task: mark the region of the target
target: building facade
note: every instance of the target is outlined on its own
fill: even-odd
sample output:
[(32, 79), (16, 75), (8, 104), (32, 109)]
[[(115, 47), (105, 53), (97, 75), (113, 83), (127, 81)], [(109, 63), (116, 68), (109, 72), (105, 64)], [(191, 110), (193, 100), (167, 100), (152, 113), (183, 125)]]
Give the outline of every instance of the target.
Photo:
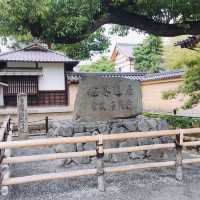
[(45, 48), (38, 44), (34, 44), (32, 45), (20, 50), (6, 53), (0, 55), (0, 81), (8, 85), (8, 87), (5, 87), (3, 91), (4, 102), (5, 106), (16, 106), (18, 93), (26, 93), (28, 96), (28, 105), (68, 105), (68, 89), (67, 80), (65, 74), (66, 71), (72, 71), (74, 66), (78, 64), (78, 61), (71, 59), (64, 55), (60, 53), (55, 52), (49, 49)]
[(111, 60), (115, 63), (115, 71), (118, 72), (133, 72), (135, 71), (134, 66), (134, 58), (133, 53), (134, 55), (134, 49), (135, 45), (131, 44), (121, 43), (117, 43), (113, 51), (111, 56)]

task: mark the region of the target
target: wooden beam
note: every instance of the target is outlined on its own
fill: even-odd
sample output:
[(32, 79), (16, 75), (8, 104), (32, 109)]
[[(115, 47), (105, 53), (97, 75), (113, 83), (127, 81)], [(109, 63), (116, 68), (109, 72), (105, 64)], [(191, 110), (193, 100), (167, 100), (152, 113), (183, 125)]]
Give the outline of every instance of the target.
[(30, 183), (34, 182), (43, 181), (59, 179), (69, 178), (83, 176), (87, 176), (96, 175), (97, 171), (97, 169), (85, 169), (83, 170), (79, 170), (71, 171), (56, 173), (49, 173), (45, 174), (35, 175), (20, 177), (10, 178), (6, 180), (3, 180), (2, 184), (3, 186), (7, 186), (19, 184)]
[[(82, 143), (97, 142), (99, 139), (98, 135), (94, 135), (96, 136), (89, 136), (75, 137), (49, 138), (45, 139), (25, 140), (20, 141), (4, 142), (0, 142), (0, 149), (11, 148), (19, 148), (45, 146), (49, 146), (59, 144), (69, 144)], [(147, 138), (151, 138), (165, 136), (173, 136), (178, 135), (181, 130), (183, 134), (193, 134), (200, 133), (200, 128), (190, 128), (192, 129), (168, 130), (157, 131), (141, 132), (133, 132), (116, 134), (102, 135), (102, 140), (104, 141), (123, 140), (130, 139)]]
[(12, 157), (4, 158), (2, 162), (4, 164), (14, 164), (25, 163), (39, 161), (44, 161), (60, 159), (76, 158), (81, 157), (96, 156), (96, 151), (94, 150), (90, 151), (74, 152), (61, 153), (49, 154), (34, 155), (28, 156), (22, 156)]
[[(15, 164), (32, 162), (39, 161), (44, 161), (60, 159), (74, 158), (81, 157), (96, 156), (97, 154), (95, 150), (89, 150), (91, 151), (73, 152), (62, 153), (48, 154), (37, 155), (25, 156), (21, 156), (4, 158), (2, 162), (4, 164)], [(126, 153), (148, 150), (165, 149), (174, 148), (176, 144), (172, 143), (167, 143), (169, 144), (159, 144), (149, 145), (130, 147), (113, 148), (107, 149), (103, 149), (103, 153), (102, 151), (101, 153), (109, 154)]]

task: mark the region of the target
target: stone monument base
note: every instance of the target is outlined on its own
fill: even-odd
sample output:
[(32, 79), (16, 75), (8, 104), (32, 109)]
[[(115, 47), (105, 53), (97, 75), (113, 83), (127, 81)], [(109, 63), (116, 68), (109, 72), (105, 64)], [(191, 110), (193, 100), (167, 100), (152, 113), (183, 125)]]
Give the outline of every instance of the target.
[[(166, 130), (170, 128), (165, 120), (159, 120), (145, 117), (141, 115), (134, 118), (122, 119), (118, 119), (110, 121), (102, 122), (84, 122), (62, 121), (51, 121), (49, 124), (49, 128), (48, 137), (68, 137), (87, 136), (99, 134), (108, 134), (117, 133), (136, 132), (151, 131), (160, 130)], [(157, 159), (164, 158), (169, 155), (163, 153), (162, 151), (155, 150), (153, 151), (138, 152), (130, 153), (126, 153), (109, 155), (105, 156), (105, 162), (119, 162), (123, 161), (147, 158)], [(119, 141), (115, 141), (104, 144), (104, 148), (110, 148), (125, 147), (146, 145), (173, 142), (173, 137), (159, 137), (161, 138), (149, 139), (139, 139)], [(65, 145), (57, 145), (53, 146), (54, 150), (61, 153), (66, 152), (74, 152), (92, 150), (96, 150), (96, 144), (94, 143), (75, 144)], [(64, 164), (68, 164), (72, 162), (72, 161), (78, 164), (86, 164), (90, 163), (93, 159), (92, 157), (88, 157), (84, 158), (78, 158), (65, 160)]]

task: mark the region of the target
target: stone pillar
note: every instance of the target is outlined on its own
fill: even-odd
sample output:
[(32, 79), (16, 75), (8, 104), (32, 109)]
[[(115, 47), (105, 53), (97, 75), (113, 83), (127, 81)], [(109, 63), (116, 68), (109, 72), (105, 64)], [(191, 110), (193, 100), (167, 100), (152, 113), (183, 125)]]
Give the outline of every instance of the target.
[(18, 118), (18, 130), (19, 138), (23, 139), (28, 138), (28, 120), (27, 103), (27, 94), (21, 93), (17, 95), (17, 102)]

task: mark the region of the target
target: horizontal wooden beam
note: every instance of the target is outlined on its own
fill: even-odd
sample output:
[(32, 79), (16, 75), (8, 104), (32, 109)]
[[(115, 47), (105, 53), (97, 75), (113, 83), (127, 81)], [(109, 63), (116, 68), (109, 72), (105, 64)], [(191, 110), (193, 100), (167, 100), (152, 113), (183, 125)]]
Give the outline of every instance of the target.
[[(10, 164), (23, 163), (39, 161), (44, 161), (60, 159), (74, 158), (81, 157), (95, 156), (97, 155), (96, 150), (89, 150), (91, 151), (73, 152), (62, 153), (48, 154), (36, 155), (26, 156), (8, 157), (3, 159), (2, 163), (5, 164)], [(167, 144), (161, 144), (147, 145), (131, 147), (112, 148), (108, 149), (104, 149), (104, 153), (107, 154), (113, 153), (111, 154), (134, 152), (148, 150), (165, 149), (172, 148), (176, 147), (174, 143), (169, 143)]]
[(164, 167), (175, 166), (175, 161), (167, 161), (163, 162), (160, 162), (146, 163), (130, 165), (125, 166), (109, 167), (105, 168), (104, 171), (106, 173), (120, 173), (136, 170), (144, 169), (157, 168)]
[(6, 180), (3, 180), (2, 185), (3, 186), (7, 186), (20, 184), (36, 182), (41, 181), (53, 180), (57, 179), (72, 178), (72, 177), (87, 176), (96, 175), (97, 171), (97, 169), (85, 169), (83, 170), (69, 171), (65, 172), (53, 173), (49, 173), (37, 175), (35, 175), (20, 177), (10, 178)]
[(198, 146), (200, 146), (200, 141), (193, 141), (191, 142), (184, 142), (183, 145), (185, 147)]
[[(48, 146), (60, 144), (69, 144), (82, 143), (97, 142), (99, 139), (99, 135), (94, 136), (71, 137), (53, 138), (40, 139), (30, 140), (15, 141), (9, 142), (0, 142), (0, 149), (11, 148), (20, 148), (44, 146)], [(191, 134), (200, 133), (200, 128), (190, 128), (192, 129), (169, 130), (155, 131), (141, 132), (137, 132), (121, 133), (115, 134), (101, 135), (101, 139), (104, 141), (124, 140), (129, 139), (148, 138), (152, 138), (164, 136), (173, 136), (177, 135), (181, 133), (184, 134)]]
[(110, 154), (113, 153), (111, 154), (124, 153), (128, 153), (140, 151), (151, 150), (166, 149), (173, 148), (175, 147), (175, 143), (168, 143), (166, 144), (161, 144), (145, 145), (141, 146), (129, 147), (113, 148), (109, 149), (104, 149), (104, 153), (106, 154)]
[(96, 150), (91, 150), (91, 151), (73, 152), (62, 153), (48, 154), (35, 155), (27, 156), (22, 156), (12, 157), (4, 158), (2, 162), (4, 164), (14, 164), (25, 163), (39, 161), (46, 161), (60, 159), (76, 158), (81, 157), (96, 156)]
[[(8, 186), (12, 185), (30, 183), (34, 182), (51, 180), (69, 178), (83, 176), (87, 176), (96, 175), (97, 173), (97, 169), (83, 169), (85, 170), (80, 170), (64, 172), (56, 173), (51, 173), (35, 175), (20, 177), (16, 177), (7, 179), (2, 181), (2, 186)], [(153, 168), (168, 167), (175, 166), (176, 162), (174, 161), (166, 161), (162, 162), (158, 162), (146, 163), (130, 165), (125, 166), (109, 167), (104, 168), (104, 172), (107, 173), (122, 173), (131, 171), (136, 170), (149, 169)], [(195, 158), (191, 159), (185, 159), (183, 160), (183, 164), (200, 163), (200, 158)]]

